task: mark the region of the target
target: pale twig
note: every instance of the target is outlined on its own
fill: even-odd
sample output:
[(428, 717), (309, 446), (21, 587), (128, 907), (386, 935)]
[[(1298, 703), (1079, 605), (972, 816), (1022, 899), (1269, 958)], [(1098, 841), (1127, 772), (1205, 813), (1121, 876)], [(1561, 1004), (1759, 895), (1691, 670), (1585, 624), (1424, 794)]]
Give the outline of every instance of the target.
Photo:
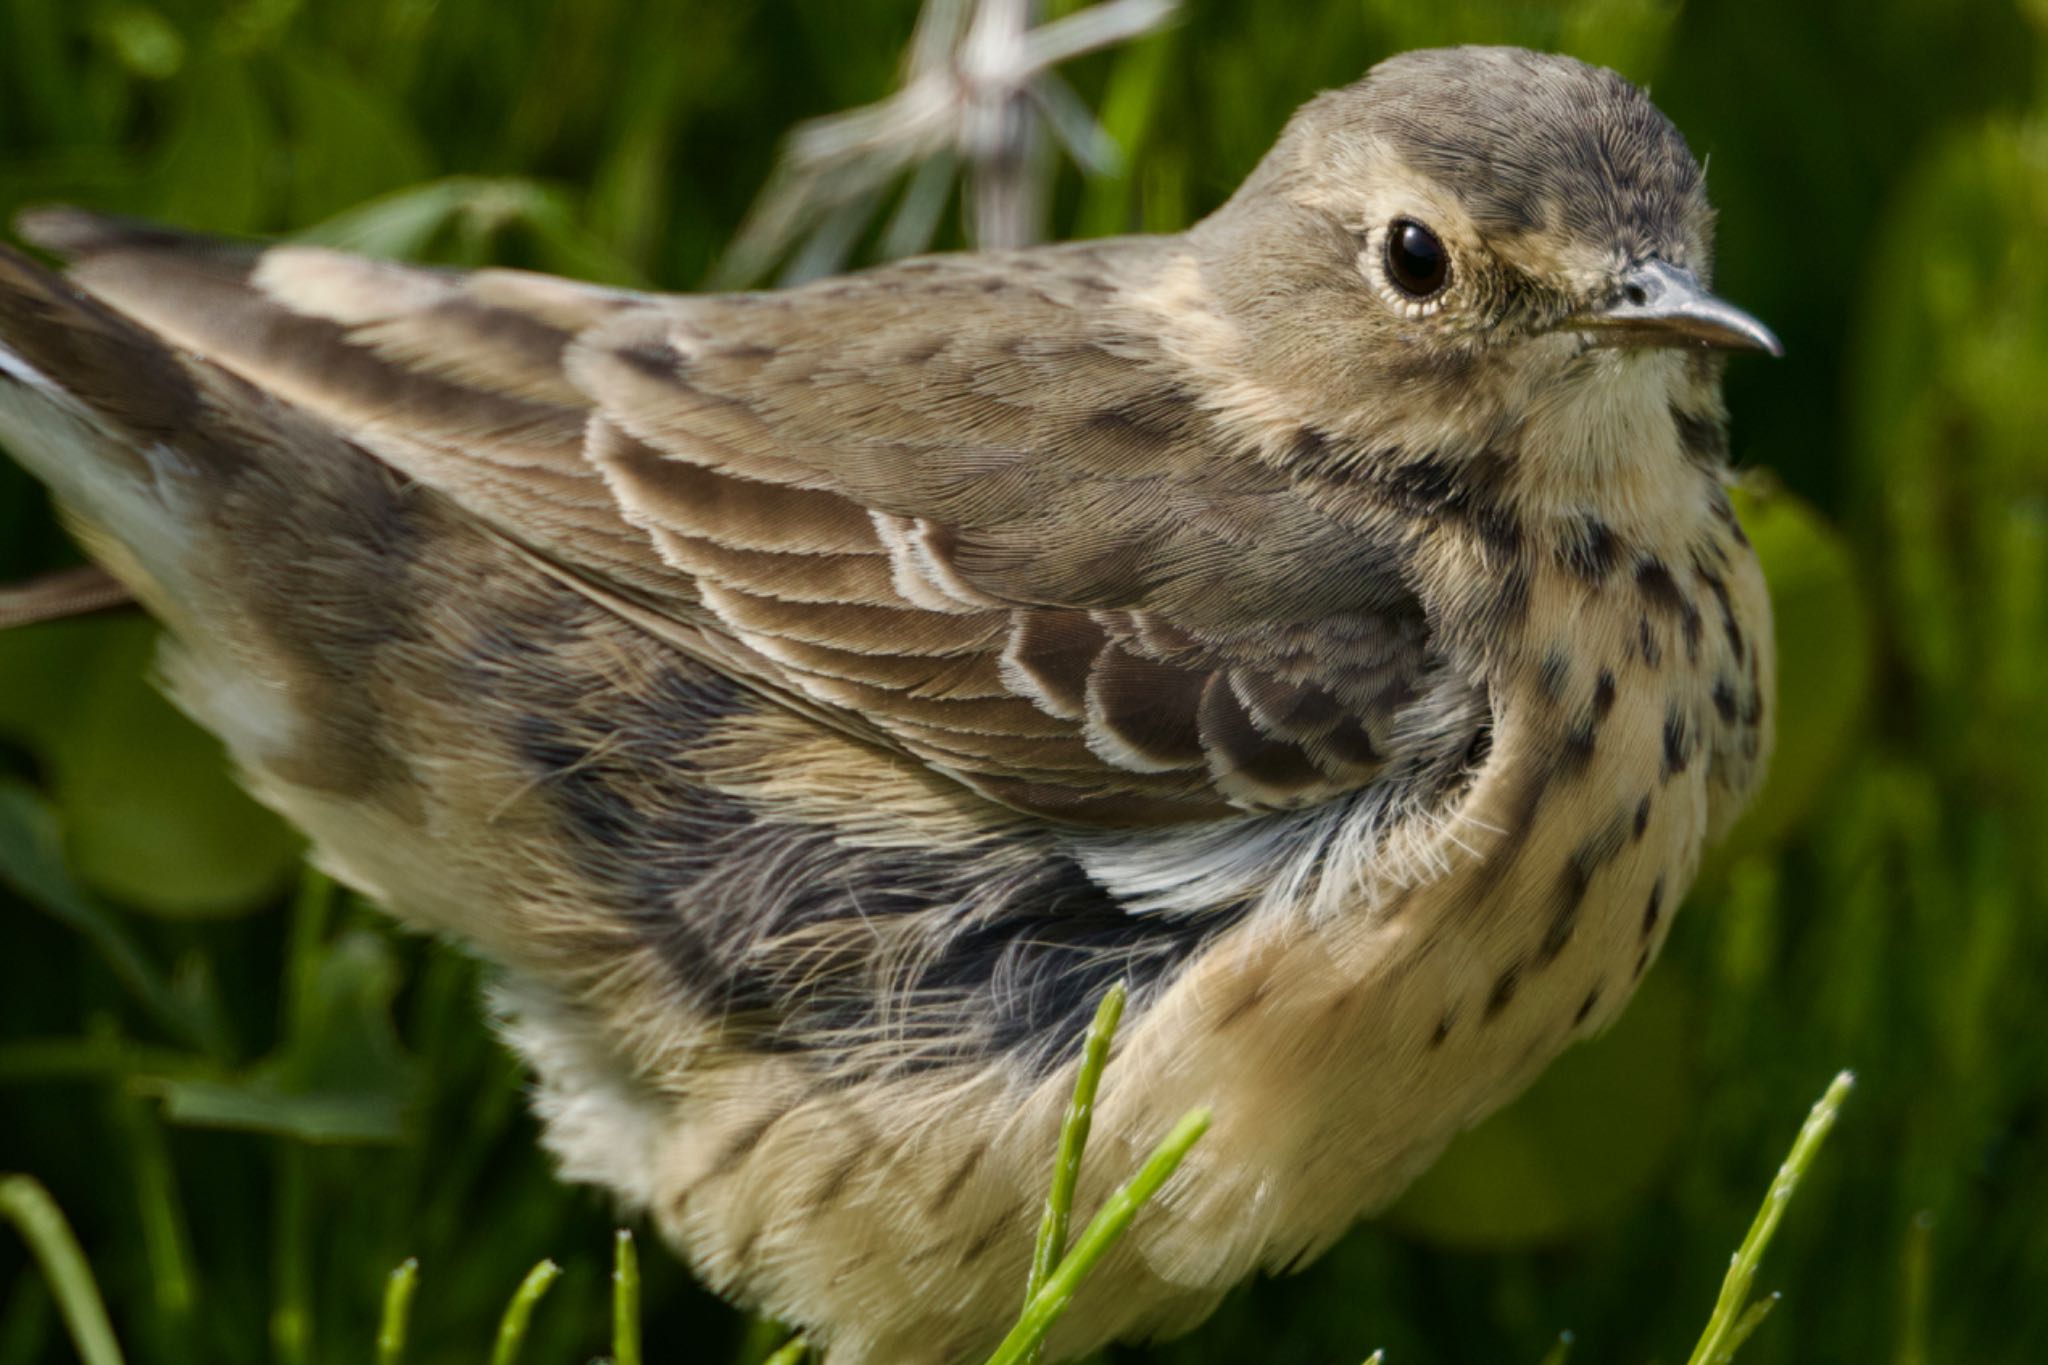
[[(1034, 28), (1035, 0), (927, 0), (907, 54), (900, 89), (878, 102), (800, 125), (789, 135), (781, 158), (712, 277), (718, 288), (755, 283), (784, 261), (786, 282), (842, 268), (892, 187), (908, 175), (914, 182), (880, 243), (885, 255), (911, 254), (930, 245), (955, 176), (964, 176), (971, 191), (970, 231), (980, 246), (1023, 245), (1038, 238), (1051, 161), (1043, 155), (1044, 131), (1091, 174), (1104, 174), (1118, 162), (1115, 144), (1052, 69), (1067, 60), (1152, 31), (1174, 16), (1180, 0), (1110, 0)], [(919, 171), (942, 160), (944, 173)]]

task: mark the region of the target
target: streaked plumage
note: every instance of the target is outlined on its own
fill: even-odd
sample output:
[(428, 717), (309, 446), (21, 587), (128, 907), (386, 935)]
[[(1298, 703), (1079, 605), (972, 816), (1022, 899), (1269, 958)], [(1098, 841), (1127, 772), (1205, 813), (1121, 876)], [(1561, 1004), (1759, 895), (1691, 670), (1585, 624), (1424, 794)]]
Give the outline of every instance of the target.
[[(507, 1034), (538, 1070), (549, 1141), (567, 1170), (648, 1209), (707, 1280), (829, 1342), (833, 1362), (955, 1362), (987, 1347), (1013, 1313), (1081, 1024), (1111, 980), (1134, 989), (1081, 1191), (1089, 1207), (1187, 1107), (1212, 1105), (1217, 1127), (1075, 1306), (1057, 1348), (1187, 1327), (1251, 1270), (1296, 1265), (1397, 1192), (1444, 1144), (1619, 1010), (1658, 946), (1708, 839), (1753, 788), (1770, 739), (1771, 637), (1763, 583), (1728, 502), (1718, 359), (1686, 338), (1761, 347), (1768, 334), (1693, 288), (1710, 273), (1710, 213), (1684, 141), (1613, 73), (1509, 49), (1404, 56), (1306, 107), (1232, 202), (1187, 234), (919, 260), (775, 294), (660, 298), (504, 271), (446, 273), (289, 246), (250, 250), (63, 211), (35, 216), (26, 234), (69, 259), (77, 292), (19, 256), (0, 257), (0, 438), (73, 509), (94, 551), (170, 625), (173, 688), (343, 879), (504, 967)], [(1387, 274), (1389, 224), (1423, 222), (1449, 252), (1449, 285), (1418, 301)]]

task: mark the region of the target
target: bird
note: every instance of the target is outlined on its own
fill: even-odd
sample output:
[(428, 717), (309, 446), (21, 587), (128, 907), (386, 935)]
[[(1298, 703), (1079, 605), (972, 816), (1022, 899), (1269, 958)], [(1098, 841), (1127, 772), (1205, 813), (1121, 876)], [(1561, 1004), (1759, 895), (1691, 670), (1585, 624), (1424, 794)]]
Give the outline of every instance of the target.
[(1660, 948), (1702, 857), (1760, 783), (1772, 741), (1774, 660), (1767, 585), (1735, 511), (1721, 372), (1730, 353), (1781, 350), (1765, 324), (1712, 293), (1713, 221), (1701, 168), (1677, 128), (1623, 76), (1561, 55), (1474, 47), (1402, 53), (1303, 105), (1228, 202), (1184, 232), (920, 257), (774, 292), (662, 296), (502, 269), (436, 270), (301, 244), (237, 244), (64, 208), (25, 215), (21, 235), (67, 265), (0, 255), (0, 443), (53, 490), (90, 555), (165, 624), (164, 683), (340, 881), (494, 967), (493, 1016), (535, 1076), (533, 1103), (560, 1171), (644, 1212), (711, 1287), (802, 1329), (833, 1365), (951, 1365), (983, 1355), (1013, 1318), (1087, 1019), (1113, 982), (1129, 990), (1075, 1203), (1085, 1217), (1187, 1110), (1207, 1106), (1214, 1126), (1078, 1293), (1048, 1344), (1054, 1358), (1190, 1329), (1242, 1278), (1300, 1267), (1398, 1194), (1447, 1144), (1618, 1014)]

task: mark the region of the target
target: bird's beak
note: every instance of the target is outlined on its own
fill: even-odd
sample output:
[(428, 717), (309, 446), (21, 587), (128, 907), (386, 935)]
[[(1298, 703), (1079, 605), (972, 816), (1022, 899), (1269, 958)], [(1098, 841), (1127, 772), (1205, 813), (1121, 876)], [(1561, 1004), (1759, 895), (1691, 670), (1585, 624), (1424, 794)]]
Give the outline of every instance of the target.
[(1772, 331), (1760, 321), (1705, 290), (1691, 271), (1654, 258), (1630, 267), (1617, 282), (1613, 293), (1604, 301), (1575, 313), (1559, 324), (1559, 329), (1582, 331), (1594, 345), (1618, 347), (1673, 347), (1692, 346), (1765, 352), (1773, 356), (1782, 355), (1782, 346)]

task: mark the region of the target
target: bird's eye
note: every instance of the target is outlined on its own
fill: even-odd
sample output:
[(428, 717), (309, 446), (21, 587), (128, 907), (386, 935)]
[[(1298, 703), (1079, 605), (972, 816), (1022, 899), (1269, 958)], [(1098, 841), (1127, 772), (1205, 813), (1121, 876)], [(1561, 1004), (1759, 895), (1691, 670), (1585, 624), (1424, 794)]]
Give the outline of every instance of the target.
[(1402, 292), (1417, 300), (1428, 298), (1443, 290), (1449, 275), (1448, 254), (1438, 237), (1419, 223), (1406, 219), (1393, 222), (1388, 233), (1386, 251), (1386, 268), (1389, 279)]

